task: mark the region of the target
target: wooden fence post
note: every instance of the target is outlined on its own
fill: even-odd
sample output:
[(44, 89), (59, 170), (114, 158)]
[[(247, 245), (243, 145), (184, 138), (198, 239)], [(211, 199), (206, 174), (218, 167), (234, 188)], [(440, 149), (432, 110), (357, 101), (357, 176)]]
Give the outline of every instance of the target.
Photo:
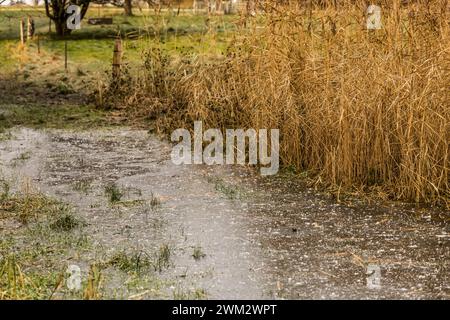
[(64, 43), (64, 58), (65, 72), (67, 72), (68, 68), (68, 61), (67, 46), (67, 40), (65, 40)]
[(112, 74), (115, 79), (119, 78), (120, 74), (121, 63), (122, 55), (122, 40), (120, 39), (116, 39), (114, 47), (112, 70)]
[(34, 26), (34, 20), (30, 17), (28, 15), (27, 20), (27, 41), (29, 41), (33, 38), (35, 29)]
[(22, 18), (20, 22), (20, 37), (21, 43), (23, 46), (25, 41), (24, 36), (24, 32), (25, 24), (23, 18)]

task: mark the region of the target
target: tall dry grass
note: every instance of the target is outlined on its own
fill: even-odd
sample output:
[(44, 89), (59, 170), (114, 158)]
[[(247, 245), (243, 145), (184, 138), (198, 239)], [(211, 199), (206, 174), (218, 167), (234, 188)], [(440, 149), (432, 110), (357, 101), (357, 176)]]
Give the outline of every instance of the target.
[(132, 110), (152, 115), (161, 130), (170, 130), (182, 126), (189, 127), (194, 120), (203, 120), (206, 127), (227, 127), (280, 128), (281, 163), (311, 172), (326, 184), (346, 188), (376, 189), (390, 198), (429, 203), (449, 203), (450, 56), (448, 1), (395, 1), (380, 2), (383, 10), (383, 30), (369, 31), (364, 28), (366, 1), (342, 1), (336, 6), (334, 1), (320, 1), (320, 7), (311, 2), (267, 1), (260, 3), (260, 18), (246, 18), (246, 27), (239, 31), (225, 58), (212, 62), (201, 59), (171, 64), (161, 52), (153, 50), (148, 53), (144, 70), (135, 81), (136, 90), (126, 95), (125, 104)]

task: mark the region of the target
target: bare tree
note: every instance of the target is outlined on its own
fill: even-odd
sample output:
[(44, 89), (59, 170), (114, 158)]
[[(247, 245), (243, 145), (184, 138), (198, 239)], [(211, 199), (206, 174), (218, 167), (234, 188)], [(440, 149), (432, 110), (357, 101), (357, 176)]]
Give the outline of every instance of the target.
[(76, 5), (80, 6), (81, 10), (80, 14), (80, 18), (83, 19), (88, 9), (91, 0), (44, 0), (45, 4), (46, 15), (54, 22), (57, 35), (62, 36), (70, 34), (71, 30), (67, 28), (66, 23), (69, 15), (66, 11), (69, 5)]

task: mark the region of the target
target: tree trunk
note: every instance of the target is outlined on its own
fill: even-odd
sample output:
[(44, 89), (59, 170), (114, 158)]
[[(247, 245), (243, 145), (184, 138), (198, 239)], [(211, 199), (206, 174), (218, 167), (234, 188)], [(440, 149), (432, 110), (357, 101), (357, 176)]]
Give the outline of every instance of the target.
[(68, 35), (70, 34), (72, 30), (68, 29), (67, 26), (66, 20), (62, 20), (56, 19), (58, 20), (53, 20), (55, 25), (56, 35), (57, 33), (58, 37), (63, 37), (64, 35)]
[(125, 15), (127, 16), (131, 16), (133, 15), (132, 10), (132, 3), (131, 1), (133, 0), (125, 0), (124, 3), (124, 7)]

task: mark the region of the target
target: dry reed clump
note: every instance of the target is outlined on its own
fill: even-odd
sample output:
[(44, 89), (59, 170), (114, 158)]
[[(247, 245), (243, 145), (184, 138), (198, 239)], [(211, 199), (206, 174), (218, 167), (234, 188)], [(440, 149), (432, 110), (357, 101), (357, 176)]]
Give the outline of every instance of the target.
[(206, 127), (227, 128), (231, 127), (280, 128), (280, 155), (282, 163), (315, 173), (320, 180), (332, 186), (378, 190), (390, 198), (419, 202), (449, 204), (449, 191), (450, 61), (449, 57), (450, 43), (446, 1), (412, 1), (406, 5), (396, 0), (383, 11), (383, 30), (368, 31), (364, 27), (364, 6), (362, 2), (327, 6), (319, 8), (306, 5), (277, 4), (271, 1), (264, 2), (262, 24), (249, 21), (224, 58), (218, 62), (208, 64), (199, 60), (179, 63), (172, 65), (157, 52), (146, 61), (146, 67), (135, 81), (136, 90), (122, 103), (135, 112), (150, 114), (156, 121), (160, 130), (171, 130), (177, 127), (188, 126), (195, 120), (203, 120)]

